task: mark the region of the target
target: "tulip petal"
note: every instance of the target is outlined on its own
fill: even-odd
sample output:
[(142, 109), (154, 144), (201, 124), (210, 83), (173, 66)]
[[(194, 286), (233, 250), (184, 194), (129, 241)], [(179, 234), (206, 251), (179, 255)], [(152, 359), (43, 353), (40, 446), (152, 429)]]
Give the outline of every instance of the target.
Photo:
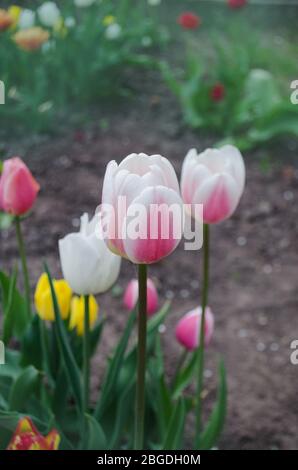
[[(129, 224), (128, 219), (126, 236), (124, 243), (125, 252), (128, 258), (135, 263), (139, 264), (143, 263), (150, 264), (158, 261), (172, 252), (178, 245), (182, 235), (183, 214), (181, 197), (173, 190), (161, 186), (147, 188), (136, 198), (128, 209), (132, 214), (139, 205), (144, 209), (139, 221), (140, 231), (140, 236), (134, 240), (129, 232)], [(171, 212), (171, 206), (177, 211)]]
[(194, 203), (203, 204), (203, 215), (205, 223), (217, 223), (229, 217), (235, 210), (239, 201), (239, 193), (234, 179), (228, 174), (216, 174), (205, 180), (203, 184), (198, 188), (194, 196)]

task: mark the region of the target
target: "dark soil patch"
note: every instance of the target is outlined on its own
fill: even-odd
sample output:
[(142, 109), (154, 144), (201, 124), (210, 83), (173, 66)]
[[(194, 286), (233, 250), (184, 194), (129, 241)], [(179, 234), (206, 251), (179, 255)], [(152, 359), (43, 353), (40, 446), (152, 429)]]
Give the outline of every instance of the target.
[[(273, 166), (266, 172), (260, 170), (258, 159), (263, 153), (258, 155), (245, 155), (248, 172), (246, 191), (239, 208), (232, 219), (220, 225), (212, 227), (210, 304), (216, 316), (215, 336), (207, 354), (206, 401), (209, 409), (215, 396), (216, 384), (216, 362), (219, 353), (224, 356), (228, 372), (229, 390), (229, 405), (226, 425), (219, 447), (227, 449), (262, 449), (267, 448), (298, 449), (297, 421), (298, 417), (298, 368), (290, 364), (290, 342), (298, 337), (298, 279), (297, 275), (298, 257), (298, 177), (297, 160)], [(106, 164), (111, 159), (119, 160), (131, 152), (161, 153), (172, 160), (179, 174), (185, 153), (192, 145), (203, 150), (210, 142), (178, 127), (176, 123), (177, 109), (167, 96), (146, 96), (136, 109), (123, 110), (116, 115), (110, 113), (108, 130), (102, 131), (96, 123), (87, 130), (76, 131), (56, 140), (39, 139), (35, 142), (20, 142), (7, 145), (6, 155), (10, 156), (16, 152), (24, 156), (41, 185), (41, 190), (33, 215), (24, 222), (24, 228), (30, 265), (32, 288), (41, 272), (43, 259), (47, 259), (54, 274), (60, 276), (57, 241), (67, 233), (77, 229), (80, 215), (86, 210), (90, 215), (100, 201), (102, 181)], [(165, 347), (169, 371), (174, 370), (180, 350), (173, 337), (174, 326), (180, 316), (200, 302), (200, 253), (184, 252), (182, 246), (170, 257), (150, 268), (150, 275), (156, 280), (162, 299), (173, 297), (172, 311), (169, 316), (165, 336)], [(100, 299), (101, 311), (107, 313), (109, 319), (100, 349), (93, 363), (93, 392), (99, 385), (104, 362), (103, 357), (115, 344), (127, 317), (121, 305), (121, 299), (107, 294)], [(1, 243), (0, 250), (1, 264), (7, 269), (18, 259), (13, 229), (0, 233)], [(123, 287), (135, 273), (134, 266), (123, 261), (120, 283)], [(276, 158), (284, 159), (290, 152), (286, 147), (274, 151)]]

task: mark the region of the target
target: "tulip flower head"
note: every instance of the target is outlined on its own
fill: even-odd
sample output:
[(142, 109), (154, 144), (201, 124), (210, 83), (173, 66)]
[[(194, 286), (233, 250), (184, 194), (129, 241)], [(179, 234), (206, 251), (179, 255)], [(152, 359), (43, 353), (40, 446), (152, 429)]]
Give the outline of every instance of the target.
[(124, 159), (119, 165), (113, 160), (108, 164), (104, 180), (102, 198), (102, 205), (105, 221), (105, 235), (109, 248), (114, 252), (128, 259), (137, 264), (150, 264), (158, 261), (171, 253), (177, 246), (182, 236), (181, 223), (181, 216), (183, 212), (183, 206), (179, 191), (178, 181), (173, 167), (167, 159), (159, 155), (131, 154)]
[(189, 151), (183, 163), (181, 181), (181, 186), (182, 196), (185, 204), (203, 204), (203, 219), (204, 223), (211, 224), (220, 222), (231, 216), (237, 207), (244, 189), (245, 181), (245, 168), (243, 159), (241, 154), (237, 148), (231, 145), (226, 145), (219, 149), (208, 149), (199, 155), (195, 149)]
[(210, 96), (213, 102), (219, 102), (223, 100), (225, 96), (225, 88), (223, 84), (219, 82), (218, 82), (211, 88), (210, 92)]
[(23, 161), (18, 156), (4, 161), (2, 173), (0, 177), (0, 208), (6, 212), (15, 215), (22, 215), (28, 212), (32, 207), (36, 199), (40, 186), (33, 177), (30, 171)]
[(44, 29), (40, 27), (34, 27), (18, 31), (13, 37), (16, 44), (22, 49), (26, 51), (34, 51), (40, 48), (44, 43), (48, 41), (49, 37), (49, 32)]
[(74, 0), (75, 5), (78, 7), (83, 8), (91, 6), (95, 1), (96, 0)]
[(247, 0), (227, 0), (228, 6), (233, 9), (241, 8), (247, 4)]
[(22, 9), (19, 16), (18, 24), (18, 28), (21, 30), (23, 30), (31, 28), (35, 25), (35, 12), (29, 9), (25, 8), (26, 9)]
[(58, 23), (61, 18), (61, 13), (58, 7), (55, 2), (49, 1), (48, 1), (44, 3), (37, 9), (38, 16), (40, 21), (44, 26), (49, 27), (53, 27)]
[[(127, 286), (123, 299), (124, 306), (130, 311), (136, 306), (138, 299), (138, 283), (137, 279), (132, 279)], [(155, 314), (158, 308), (158, 295), (157, 290), (152, 280), (149, 277), (147, 280), (147, 316), (151, 316)]]
[[(71, 303), (71, 310), (69, 327), (72, 331), (72, 329), (76, 329), (77, 335), (81, 337), (84, 333), (85, 304), (84, 297), (73, 296)], [(90, 329), (92, 329), (96, 321), (98, 314), (98, 305), (94, 296), (89, 296), (89, 323)]]
[(40, 433), (34, 425), (30, 418), (25, 417), (20, 420), (18, 424), (15, 432), (6, 450), (58, 450), (60, 439), (58, 432), (54, 429), (45, 437)]
[[(193, 310), (192, 310), (184, 315), (177, 324), (175, 332), (177, 341), (183, 346), (187, 349), (191, 351), (196, 349), (199, 345), (199, 336), (201, 321), (202, 309), (203, 308), (199, 307)], [(205, 313), (205, 345), (208, 346), (212, 337), (214, 329), (214, 317), (211, 309), (207, 306)]]
[[(55, 321), (55, 315), (53, 303), (50, 286), (47, 274), (43, 273), (40, 277), (37, 284), (34, 297), (36, 310), (38, 314), (42, 320), (51, 321)], [(72, 292), (71, 288), (65, 280), (61, 279), (62, 280), (53, 280), (53, 284), (55, 292), (59, 307), (60, 312), (62, 319), (67, 319), (69, 315)]]
[(110, 289), (118, 277), (120, 269), (121, 258), (113, 253), (108, 249), (104, 240), (99, 236), (98, 231), (100, 231), (100, 217), (97, 213), (90, 222), (88, 219), (88, 214), (84, 214), (81, 218), (81, 225), (80, 232), (69, 234), (61, 240), (59, 240), (59, 251), (63, 275), (75, 293), (82, 295), (102, 293)]
[(0, 31), (4, 31), (11, 27), (14, 23), (14, 19), (12, 15), (9, 12), (9, 11), (2, 9), (0, 9)]
[(181, 14), (178, 19), (178, 23), (185, 29), (195, 29), (199, 27), (201, 23), (201, 20), (199, 16), (193, 13), (189, 12), (184, 12), (186, 13)]

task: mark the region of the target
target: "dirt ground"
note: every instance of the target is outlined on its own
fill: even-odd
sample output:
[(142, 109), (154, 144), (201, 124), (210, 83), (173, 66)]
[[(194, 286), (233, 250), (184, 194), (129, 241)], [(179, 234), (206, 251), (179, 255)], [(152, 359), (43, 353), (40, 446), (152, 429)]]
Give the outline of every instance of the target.
[[(208, 409), (215, 398), (216, 382), (216, 363), (219, 354), (223, 355), (228, 372), (229, 395), (228, 417), (219, 447), (225, 449), (298, 449), (298, 367), (290, 364), (290, 342), (298, 337), (298, 275), (298, 176), (297, 147), (294, 141), (284, 145), (245, 155), (247, 170), (247, 183), (245, 193), (239, 208), (231, 220), (211, 228), (211, 280), (210, 303), (216, 318), (215, 335), (208, 351), (205, 375), (206, 403)], [(112, 110), (102, 116), (107, 126), (99, 126), (97, 119), (86, 130), (77, 129), (55, 139), (46, 137), (5, 143), (5, 157), (20, 154), (29, 164), (42, 188), (32, 216), (23, 222), (33, 287), (42, 269), (42, 262), (46, 258), (55, 276), (61, 276), (58, 257), (57, 240), (71, 231), (77, 230), (80, 216), (85, 210), (91, 214), (100, 201), (102, 181), (106, 164), (111, 159), (120, 160), (131, 152), (161, 153), (172, 161), (179, 174), (183, 157), (189, 148), (194, 146), (202, 150), (213, 142), (181, 127), (176, 105), (162, 95), (146, 95), (141, 103), (137, 100), (116, 113)], [(174, 369), (179, 353), (173, 334), (175, 324), (182, 314), (200, 302), (200, 273), (201, 253), (184, 252), (182, 245), (174, 254), (157, 265), (150, 267), (150, 274), (157, 283), (161, 299), (172, 299), (172, 308), (167, 323), (164, 340), (169, 371)], [(104, 354), (114, 345), (126, 319), (120, 298), (106, 294), (100, 299), (101, 311), (107, 313), (109, 319), (100, 349), (93, 363), (92, 386), (94, 393), (100, 383)], [(0, 232), (0, 260), (5, 269), (11, 266), (18, 256), (13, 230)], [(119, 282), (122, 288), (135, 273), (134, 268), (129, 262), (123, 262)], [(280, 161), (268, 166), (268, 155)]]

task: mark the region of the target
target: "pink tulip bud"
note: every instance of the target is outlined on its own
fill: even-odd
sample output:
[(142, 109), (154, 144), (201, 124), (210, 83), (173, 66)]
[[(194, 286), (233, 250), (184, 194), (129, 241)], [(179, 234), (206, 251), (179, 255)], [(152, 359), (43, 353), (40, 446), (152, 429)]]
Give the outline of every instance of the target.
[(173, 167), (167, 159), (159, 155), (131, 154), (124, 159), (119, 165), (114, 161), (110, 162), (107, 167), (104, 179), (102, 198), (102, 211), (105, 216), (105, 238), (110, 249), (115, 253), (128, 259), (137, 264), (149, 264), (154, 263), (167, 256), (175, 250), (181, 238), (183, 229), (180, 223), (183, 218), (183, 206), (180, 194), (178, 181)]
[[(184, 315), (180, 320), (177, 325), (175, 333), (177, 341), (188, 350), (195, 350), (199, 344), (199, 340), (201, 321), (202, 307), (197, 307)], [(208, 346), (212, 337), (214, 328), (214, 316), (209, 307), (207, 307), (205, 313), (205, 345)]]
[(29, 211), (33, 205), (40, 187), (23, 161), (19, 157), (15, 157), (3, 162), (3, 170), (0, 179), (0, 208), (6, 212), (15, 215), (22, 215)]
[[(123, 301), (125, 307), (130, 311), (135, 307), (138, 299), (138, 282), (136, 279), (132, 279), (128, 284), (124, 294)], [(151, 279), (147, 279), (147, 315), (152, 316), (157, 311), (158, 307), (158, 295), (156, 287)]]
[(181, 190), (184, 203), (192, 205), (197, 204), (203, 204), (203, 221), (208, 224), (217, 223), (229, 217), (233, 214), (237, 207), (244, 189), (245, 181), (245, 168), (243, 159), (239, 150), (235, 147), (231, 145), (226, 145), (219, 149), (208, 149), (199, 155), (195, 149), (189, 151), (183, 163), (181, 181)]

